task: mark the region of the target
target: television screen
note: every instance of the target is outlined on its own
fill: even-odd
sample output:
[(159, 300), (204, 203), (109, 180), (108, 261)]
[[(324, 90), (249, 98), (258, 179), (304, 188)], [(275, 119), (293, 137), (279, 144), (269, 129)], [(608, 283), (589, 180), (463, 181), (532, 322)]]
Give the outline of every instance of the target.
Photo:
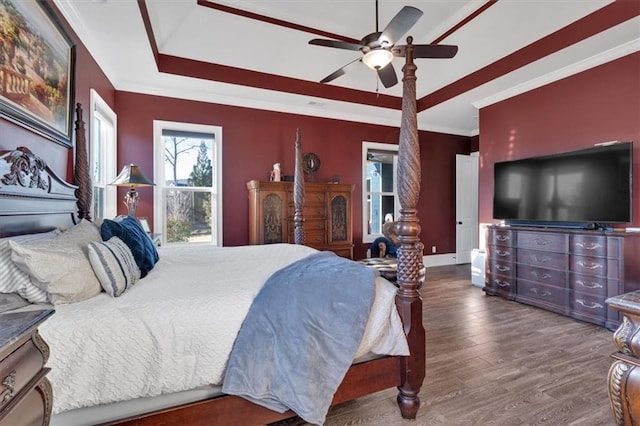
[(528, 222), (545, 225), (567, 225), (571, 223), (575, 225), (589, 227), (600, 224), (621, 223), (631, 222), (632, 183), (632, 142), (624, 142), (565, 153), (494, 163), (494, 193), (493, 214), (495, 219), (501, 219), (510, 222)]

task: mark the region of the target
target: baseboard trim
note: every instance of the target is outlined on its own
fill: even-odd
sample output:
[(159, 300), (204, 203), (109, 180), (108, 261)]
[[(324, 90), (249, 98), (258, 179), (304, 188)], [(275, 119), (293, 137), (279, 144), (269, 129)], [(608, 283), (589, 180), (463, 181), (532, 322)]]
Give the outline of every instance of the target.
[(427, 256), (423, 256), (423, 263), (425, 267), (441, 266), (448, 265), (456, 265), (455, 253), (446, 253), (448, 254), (431, 255)]

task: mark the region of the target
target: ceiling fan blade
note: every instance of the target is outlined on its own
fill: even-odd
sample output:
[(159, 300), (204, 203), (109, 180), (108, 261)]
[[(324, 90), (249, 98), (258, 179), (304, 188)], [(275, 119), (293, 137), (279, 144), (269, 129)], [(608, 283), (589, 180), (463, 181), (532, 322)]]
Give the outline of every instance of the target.
[(322, 39), (312, 39), (307, 43), (314, 45), (329, 47), (349, 50), (360, 51), (363, 46), (359, 44), (345, 42), (336, 40)]
[(382, 69), (377, 69), (377, 73), (381, 81), (385, 88), (390, 88), (398, 83), (397, 75), (392, 63), (390, 63)]
[(359, 61), (361, 61), (361, 58), (356, 58), (356, 59), (348, 63), (341, 68), (337, 70), (320, 81), (320, 83), (327, 83), (334, 80), (339, 77), (345, 74), (346, 72), (346, 68), (353, 63)]
[(422, 10), (409, 6), (404, 6), (391, 20), (378, 38), (382, 46), (385, 41), (390, 45), (394, 45), (403, 35), (407, 33), (412, 26), (416, 23), (423, 14)]
[[(452, 58), (457, 54), (458, 46), (452, 45), (446, 45), (429, 44), (425, 45), (414, 45), (414, 58)], [(394, 56), (403, 57), (406, 55), (406, 45), (402, 45), (400, 46), (394, 46), (391, 50)]]

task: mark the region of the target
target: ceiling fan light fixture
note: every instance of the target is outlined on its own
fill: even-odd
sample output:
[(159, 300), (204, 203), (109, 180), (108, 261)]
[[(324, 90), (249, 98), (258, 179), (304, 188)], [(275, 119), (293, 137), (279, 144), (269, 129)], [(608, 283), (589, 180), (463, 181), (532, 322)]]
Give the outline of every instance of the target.
[(363, 63), (373, 70), (377, 70), (381, 69), (385, 67), (391, 62), (393, 58), (393, 54), (388, 50), (382, 48), (378, 48), (369, 51), (364, 55), (362, 59)]

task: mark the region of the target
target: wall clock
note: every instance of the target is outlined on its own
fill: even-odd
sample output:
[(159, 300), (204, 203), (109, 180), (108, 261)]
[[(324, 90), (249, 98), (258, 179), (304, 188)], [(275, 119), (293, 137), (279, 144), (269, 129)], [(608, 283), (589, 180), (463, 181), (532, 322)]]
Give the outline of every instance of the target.
[(303, 157), (303, 169), (307, 174), (312, 174), (318, 171), (320, 167), (320, 161), (318, 157), (315, 153), (306, 153)]

